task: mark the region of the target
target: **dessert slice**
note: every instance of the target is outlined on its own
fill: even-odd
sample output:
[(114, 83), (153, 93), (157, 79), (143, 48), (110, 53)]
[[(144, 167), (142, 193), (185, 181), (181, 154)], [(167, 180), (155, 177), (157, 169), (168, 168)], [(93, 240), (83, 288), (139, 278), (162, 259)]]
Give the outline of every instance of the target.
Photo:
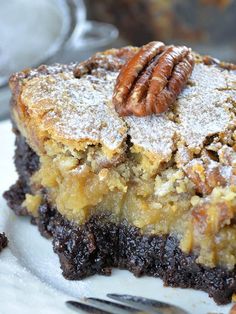
[(167, 47), (161, 43), (151, 43), (139, 49), (130, 47), (98, 53), (82, 64), (44, 66), (15, 74), (11, 77), (13, 129), (16, 135), (15, 163), (19, 176), (18, 181), (4, 195), (9, 205), (17, 214), (30, 215), (42, 234), (47, 237), (52, 236), (54, 251), (58, 254), (64, 276), (69, 279), (80, 279), (93, 274), (111, 274), (111, 267), (127, 268), (137, 276), (148, 275), (162, 278), (165, 284), (175, 287), (192, 288), (204, 290), (219, 304), (230, 302), (232, 294), (236, 292), (236, 126), (236, 67), (192, 53), (185, 47)]

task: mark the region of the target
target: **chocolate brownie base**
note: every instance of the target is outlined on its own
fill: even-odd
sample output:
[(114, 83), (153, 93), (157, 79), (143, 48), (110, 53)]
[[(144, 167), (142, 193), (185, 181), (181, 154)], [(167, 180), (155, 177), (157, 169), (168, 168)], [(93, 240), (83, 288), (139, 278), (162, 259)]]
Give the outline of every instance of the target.
[(30, 192), (29, 181), (32, 174), (38, 169), (39, 165), (39, 158), (26, 142), (24, 138), (20, 134), (18, 130), (13, 126), (13, 131), (16, 135), (15, 146), (16, 146), (14, 160), (16, 168), (19, 178), (15, 184), (11, 186), (11, 188), (3, 194), (3, 195), (7, 201), (9, 207), (12, 208), (17, 215), (26, 215), (27, 213), (26, 209), (21, 207), (21, 205), (25, 198), (25, 194)]
[[(185, 254), (180, 250), (178, 240), (171, 235), (157, 236), (143, 235), (138, 228), (130, 225), (126, 220), (118, 225), (110, 221), (108, 215), (93, 216), (84, 225), (78, 226), (61, 216), (46, 200), (45, 193), (45, 202), (39, 207), (39, 216), (32, 221), (37, 224), (42, 235), (47, 237), (52, 236), (54, 250), (59, 257), (63, 274), (67, 279), (76, 280), (95, 274), (111, 275), (111, 266), (129, 270), (136, 276), (148, 275), (162, 278), (165, 285), (175, 287), (199, 289), (207, 292), (219, 304), (225, 304), (231, 301), (232, 294), (236, 291), (236, 268), (231, 271), (218, 267), (214, 268), (205, 267), (196, 263), (196, 256)], [(4, 195), (10, 207), (18, 214), (27, 214), (25, 210), (20, 207), (26, 191), (30, 190), (28, 184), (30, 176), (38, 167), (38, 157), (17, 133), (15, 161), (19, 176), (19, 180)]]
[(5, 234), (6, 233), (0, 233), (0, 253), (2, 250), (3, 249), (7, 246), (8, 242), (8, 240)]

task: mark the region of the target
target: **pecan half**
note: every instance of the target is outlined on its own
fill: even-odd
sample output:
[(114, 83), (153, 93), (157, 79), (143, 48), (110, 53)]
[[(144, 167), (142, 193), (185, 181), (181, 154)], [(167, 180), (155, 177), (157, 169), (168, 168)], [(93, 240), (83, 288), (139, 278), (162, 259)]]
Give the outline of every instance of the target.
[(176, 99), (179, 94), (186, 83), (193, 70), (194, 62), (190, 49), (186, 47), (165, 46), (162, 42), (152, 42), (142, 47), (130, 60), (128, 60), (122, 68), (118, 76), (115, 87), (113, 97), (113, 102), (118, 113), (122, 116), (132, 115), (143, 116), (154, 114), (159, 114), (165, 112)]
[(223, 187), (230, 183), (232, 175), (232, 167), (222, 165), (217, 162), (211, 160), (206, 158), (204, 161), (199, 158), (195, 158), (187, 164), (183, 168), (188, 178), (194, 183), (196, 191), (201, 194), (206, 195), (210, 194), (215, 187), (219, 186)]

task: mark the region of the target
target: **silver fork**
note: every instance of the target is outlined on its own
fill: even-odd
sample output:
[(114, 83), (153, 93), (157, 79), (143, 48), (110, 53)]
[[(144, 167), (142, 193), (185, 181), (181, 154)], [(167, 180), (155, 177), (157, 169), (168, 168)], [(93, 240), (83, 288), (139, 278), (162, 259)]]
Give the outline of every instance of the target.
[(130, 295), (112, 294), (107, 294), (107, 297), (114, 300), (121, 302), (121, 303), (105, 300), (97, 298), (86, 298), (81, 301), (67, 301), (66, 304), (71, 308), (84, 311), (84, 312), (94, 314), (190, 314), (186, 311), (177, 306), (151, 299), (135, 296)]

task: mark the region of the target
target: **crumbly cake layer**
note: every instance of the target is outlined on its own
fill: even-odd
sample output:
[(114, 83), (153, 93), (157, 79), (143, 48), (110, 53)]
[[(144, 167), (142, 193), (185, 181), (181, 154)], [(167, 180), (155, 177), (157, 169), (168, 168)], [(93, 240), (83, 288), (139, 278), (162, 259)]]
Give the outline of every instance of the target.
[[(205, 290), (219, 304), (225, 304), (231, 301), (232, 294), (236, 292), (236, 269), (229, 271), (219, 267), (211, 268), (200, 265), (196, 260), (197, 256), (193, 254), (185, 254), (180, 250), (178, 240), (175, 236), (167, 235), (159, 236), (145, 235), (137, 228), (131, 225), (125, 220), (117, 224), (112, 221), (111, 217), (105, 215), (93, 216), (84, 224), (80, 226), (66, 219), (53, 207), (45, 200), (38, 209), (38, 216), (31, 219), (37, 225), (41, 234), (46, 237), (52, 237), (54, 250), (59, 257), (63, 274), (66, 278), (71, 280), (80, 279), (90, 275), (96, 274), (111, 275), (111, 267), (117, 267), (131, 271), (136, 276), (148, 275), (162, 278), (165, 285), (169, 286)], [(10, 207), (18, 214), (27, 215), (27, 211), (21, 205), (25, 195), (25, 191), (29, 192), (30, 188), (27, 183), (31, 175), (38, 167), (38, 157), (18, 134), (16, 143), (17, 147), (15, 157), (19, 179), (4, 195)]]

